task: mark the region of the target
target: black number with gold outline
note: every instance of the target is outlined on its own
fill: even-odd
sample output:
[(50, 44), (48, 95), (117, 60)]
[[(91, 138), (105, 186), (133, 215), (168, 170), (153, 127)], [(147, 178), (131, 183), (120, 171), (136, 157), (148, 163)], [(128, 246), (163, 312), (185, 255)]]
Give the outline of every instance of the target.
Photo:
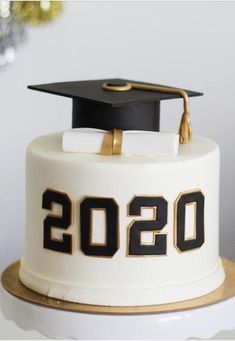
[(43, 193), (42, 202), (42, 208), (44, 209), (51, 210), (54, 203), (58, 204), (62, 206), (62, 216), (48, 215), (44, 220), (44, 241), (43, 239), (44, 248), (55, 251), (66, 253), (72, 253), (72, 236), (68, 234), (63, 233), (61, 240), (55, 239), (52, 238), (52, 228), (67, 229), (71, 224), (72, 204), (67, 194), (52, 190), (48, 189)]
[[(198, 248), (202, 246), (205, 240), (204, 239), (204, 203), (205, 199), (203, 194), (199, 191), (194, 191), (196, 192), (183, 193), (180, 195), (175, 204), (175, 240), (176, 248), (181, 252), (192, 250)], [(195, 214), (194, 221), (195, 219), (194, 228), (194, 237), (190, 238), (185, 238), (185, 227), (186, 205), (195, 203), (195, 207), (194, 214)]]
[[(119, 247), (118, 242), (119, 244), (118, 217), (119, 211), (118, 206), (114, 199), (110, 198), (104, 198), (86, 197), (82, 202), (80, 206), (80, 217), (81, 239), (81, 248), (84, 254), (91, 256), (112, 257), (117, 251)], [(106, 239), (104, 245), (92, 244), (92, 210), (96, 210), (98, 209), (102, 209), (105, 211), (106, 227)]]
[[(129, 210), (128, 214), (131, 216), (140, 216), (142, 208), (155, 208), (156, 213), (152, 220), (144, 220), (134, 221), (129, 228), (129, 241), (128, 250), (129, 255), (166, 255), (166, 234), (159, 234), (159, 231), (161, 231), (167, 223), (167, 201), (162, 197), (152, 197), (138, 196), (133, 199), (129, 205)], [(153, 245), (141, 245), (141, 232), (150, 232), (152, 231), (157, 233), (154, 236), (154, 241)]]

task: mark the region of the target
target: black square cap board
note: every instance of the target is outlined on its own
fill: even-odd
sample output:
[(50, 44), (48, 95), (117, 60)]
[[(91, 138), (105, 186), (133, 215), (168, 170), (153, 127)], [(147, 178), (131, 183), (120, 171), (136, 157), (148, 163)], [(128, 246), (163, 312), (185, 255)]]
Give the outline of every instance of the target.
[[(103, 79), (99, 80), (92, 80), (65, 82), (27, 86), (30, 89), (71, 98), (73, 99), (72, 128), (87, 127), (108, 130), (114, 129), (131, 130), (136, 130), (159, 131), (160, 109), (160, 101), (164, 100), (180, 98), (180, 94), (165, 93), (154, 91), (135, 89), (125, 89), (126, 85), (134, 83), (136, 84), (157, 85), (153, 84), (133, 81), (122, 79)], [(191, 97), (204, 95), (202, 93), (186, 90), (184, 91)], [(104, 84), (114, 88), (116, 87), (124, 91), (109, 91), (104, 88)]]

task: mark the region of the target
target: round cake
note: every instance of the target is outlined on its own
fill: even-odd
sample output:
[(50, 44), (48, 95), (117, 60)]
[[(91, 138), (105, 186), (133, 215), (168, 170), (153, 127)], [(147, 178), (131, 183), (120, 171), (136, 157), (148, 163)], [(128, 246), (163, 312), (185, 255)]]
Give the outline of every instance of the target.
[(24, 285), (37, 292), (50, 297), (79, 303), (108, 306), (134, 306), (160, 304), (186, 300), (204, 295), (218, 288), (223, 282), (225, 276), (218, 250), (219, 234), (219, 169), (220, 159), (218, 145), (212, 140), (194, 135), (190, 143), (179, 145), (177, 155), (119, 155), (105, 156), (100, 154), (67, 152), (63, 151), (63, 133), (56, 133), (37, 138), (28, 146), (26, 162), (26, 249), (21, 261), (19, 276)]
[[(37, 138), (31, 143), (27, 152), (26, 177), (27, 184), (26, 199), (27, 208), (26, 219), (26, 253), (21, 262), (20, 278), (26, 286), (45, 295), (75, 302), (104, 305), (145, 305), (171, 302), (188, 299), (205, 294), (217, 288), (223, 282), (224, 274), (218, 254), (218, 213), (219, 191), (219, 150), (216, 143), (208, 139), (195, 136), (190, 144), (180, 145), (178, 157), (128, 156), (120, 155), (109, 158), (99, 155), (85, 155), (62, 152), (62, 134), (53, 134)], [(55, 227), (63, 220), (46, 225), (45, 220), (55, 215), (64, 219), (69, 214), (68, 226)], [(143, 230), (140, 242), (136, 240), (135, 229), (141, 228), (141, 223)], [(44, 229), (49, 231), (48, 241), (45, 241)], [(90, 243), (83, 242), (89, 233)], [(65, 212), (69, 202), (69, 213)], [(189, 229), (184, 225), (188, 221)], [(108, 229), (111, 236), (107, 237)], [(50, 244), (50, 239), (56, 243)]]

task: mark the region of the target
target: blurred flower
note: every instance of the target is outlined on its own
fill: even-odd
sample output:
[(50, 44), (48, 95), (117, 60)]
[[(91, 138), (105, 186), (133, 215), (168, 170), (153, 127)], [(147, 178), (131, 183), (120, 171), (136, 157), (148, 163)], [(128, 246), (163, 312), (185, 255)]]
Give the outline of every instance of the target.
[(24, 26), (16, 21), (16, 18), (14, 17), (12, 7), (13, 7), (13, 3), (9, 1), (0, 1), (0, 67), (10, 63), (14, 62), (15, 58), (15, 49), (18, 45), (18, 44), (24, 40), (25, 34)]
[(17, 1), (19, 2), (15, 2), (14, 7), (15, 15), (18, 21), (21, 22), (27, 23), (38, 26), (51, 21), (55, 19), (61, 12), (63, 7), (62, 2), (58, 1)]
[(0, 1), (0, 68), (7, 64), (14, 62), (16, 49), (21, 42), (25, 40), (25, 35), (27, 23), (29, 25), (37, 26), (42, 25), (54, 20), (62, 11), (63, 5), (61, 1)]

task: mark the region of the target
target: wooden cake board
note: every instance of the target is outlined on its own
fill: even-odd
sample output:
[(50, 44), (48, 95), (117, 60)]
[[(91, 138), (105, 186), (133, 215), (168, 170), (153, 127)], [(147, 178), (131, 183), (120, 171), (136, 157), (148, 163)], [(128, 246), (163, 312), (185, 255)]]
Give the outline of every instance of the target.
[(122, 315), (145, 314), (167, 313), (194, 309), (203, 307), (220, 302), (235, 296), (235, 263), (229, 260), (223, 258), (222, 261), (226, 276), (222, 285), (217, 289), (209, 294), (192, 299), (173, 303), (143, 306), (103, 306), (74, 303), (60, 300), (44, 296), (33, 291), (24, 286), (19, 279), (18, 272), (21, 263), (18, 261), (9, 266), (3, 273), (1, 278), (1, 282), (4, 288), (10, 293), (16, 297), (28, 302), (46, 307), (68, 311), (83, 313), (103, 314)]

